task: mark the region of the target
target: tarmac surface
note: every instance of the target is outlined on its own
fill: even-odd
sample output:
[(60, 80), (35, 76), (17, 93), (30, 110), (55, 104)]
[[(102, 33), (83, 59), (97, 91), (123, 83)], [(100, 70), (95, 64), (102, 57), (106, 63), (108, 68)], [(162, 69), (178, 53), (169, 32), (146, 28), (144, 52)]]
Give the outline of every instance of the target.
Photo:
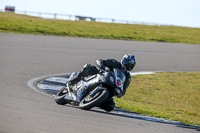
[[(53, 98), (44, 95), (33, 90), (28, 87), (27, 82), (36, 77), (47, 75), (63, 73), (68, 73), (80, 70), (84, 64), (89, 63), (94, 64), (95, 60), (100, 58), (104, 59), (109, 58), (114, 58), (118, 60), (126, 53), (131, 53), (135, 55), (138, 63), (133, 71), (200, 71), (200, 45), (186, 44), (160, 43), (150, 42), (132, 41), (97, 39), (78, 38), (68, 37), (47, 36), (16, 34), (4, 33), (0, 33), (0, 119), (0, 133), (52, 133), (57, 132), (61, 133), (72, 132), (91, 133), (89, 132), (104, 133), (114, 133), (118, 132), (131, 133), (156, 133), (154, 132), (163, 133), (195, 133), (200, 131), (196, 128), (194, 129), (184, 126), (148, 121), (131, 117), (126, 117), (122, 115), (113, 113), (108, 113), (102, 110), (94, 109), (89, 111), (85, 111), (67, 106), (60, 106), (55, 103)], [(33, 85), (37, 85), (35, 81)]]

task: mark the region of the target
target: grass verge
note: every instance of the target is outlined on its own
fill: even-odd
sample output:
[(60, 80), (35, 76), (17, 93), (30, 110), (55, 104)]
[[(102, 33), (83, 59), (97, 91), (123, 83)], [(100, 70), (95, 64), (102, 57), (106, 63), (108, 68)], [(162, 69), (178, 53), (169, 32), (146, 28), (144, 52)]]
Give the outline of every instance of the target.
[(200, 28), (188, 28), (184, 27), (164, 26), (151, 26), (143, 25), (125, 24), (103, 23), (96, 22), (78, 21), (51, 20), (34, 17), (12, 13), (0, 12), (0, 32), (11, 32), (15, 33), (36, 34), (52, 35), (69, 36), (77, 37), (98, 38), (114, 39), (129, 40), (147, 41), (164, 42), (183, 43), (200, 44)]
[(151, 75), (143, 75), (133, 76), (131, 83), (127, 91), (125, 96), (119, 99), (115, 98), (116, 104), (120, 108), (129, 110), (137, 112), (142, 114), (160, 118), (164, 118), (170, 120), (179, 121), (183, 123), (188, 124), (196, 125), (200, 126), (200, 72), (195, 73), (191, 72), (180, 72), (176, 73), (159, 73)]

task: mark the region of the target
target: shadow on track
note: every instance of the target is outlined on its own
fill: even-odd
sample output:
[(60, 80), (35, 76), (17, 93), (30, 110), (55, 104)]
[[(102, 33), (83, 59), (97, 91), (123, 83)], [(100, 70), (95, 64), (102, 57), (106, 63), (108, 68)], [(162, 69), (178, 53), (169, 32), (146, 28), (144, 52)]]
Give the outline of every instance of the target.
[[(184, 124), (180, 122), (176, 121), (171, 121), (160, 118), (158, 118), (142, 115), (136, 112), (134, 112), (118, 108), (119, 107), (115, 107), (115, 109), (114, 110), (110, 112), (106, 112), (103, 110), (97, 107), (95, 108), (93, 108), (89, 110), (81, 110), (83, 111), (89, 111), (97, 113), (101, 113), (102, 114), (114, 116), (128, 118), (141, 120), (145, 121), (149, 121), (159, 123), (173, 125), (177, 127), (183, 128), (190, 129), (198, 131), (200, 131), (200, 126), (190, 125), (188, 124)], [(74, 106), (67, 104), (63, 106), (75, 108), (80, 110), (77, 106)]]
[(103, 112), (105, 111), (98, 109), (100, 110), (95, 109), (87, 110), (88, 111), (97, 112), (95, 113), (100, 113), (108, 115), (117, 116), (122, 117), (135, 119), (148, 121), (160, 123), (164, 124), (168, 124), (173, 125), (177, 127), (191, 129), (198, 131), (200, 131), (200, 126), (191, 125), (187, 124), (184, 124), (180, 122), (174, 121), (170, 121), (158, 118), (157, 118), (141, 115), (139, 113), (135, 112), (133, 112), (126, 110), (121, 109), (116, 107), (114, 111), (110, 112)]

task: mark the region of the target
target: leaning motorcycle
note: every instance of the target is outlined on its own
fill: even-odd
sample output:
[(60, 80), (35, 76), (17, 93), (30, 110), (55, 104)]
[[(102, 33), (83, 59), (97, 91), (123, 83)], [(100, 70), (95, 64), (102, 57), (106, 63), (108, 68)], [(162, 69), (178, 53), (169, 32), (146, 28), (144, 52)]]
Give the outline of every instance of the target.
[[(126, 77), (124, 73), (120, 70), (114, 67), (113, 71), (107, 71), (101, 70), (98, 74), (87, 77), (82, 78), (82, 80), (80, 81), (72, 87), (73, 91), (74, 92), (69, 92), (67, 87), (66, 86), (64, 87), (56, 93), (55, 98), (55, 102), (60, 105), (69, 104), (74, 105), (72, 106), (77, 106), (81, 109), (88, 110), (94, 107), (100, 106), (101, 104), (102, 103), (114, 97), (115, 96), (119, 97), (122, 96), (123, 92), (123, 86), (126, 79)], [(87, 90), (87, 92), (84, 97), (80, 97), (78, 92), (85, 91), (83, 90)], [(69, 80), (73, 78), (77, 73), (73, 72), (69, 78)]]

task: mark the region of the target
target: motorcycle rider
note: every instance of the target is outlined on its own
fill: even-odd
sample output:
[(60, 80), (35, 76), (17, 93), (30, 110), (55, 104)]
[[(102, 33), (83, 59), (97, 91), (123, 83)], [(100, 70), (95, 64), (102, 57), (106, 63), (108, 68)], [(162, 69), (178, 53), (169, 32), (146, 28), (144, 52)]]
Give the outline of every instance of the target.
[[(101, 59), (96, 61), (96, 66), (89, 64), (84, 65), (82, 69), (74, 78), (69, 81), (67, 81), (66, 85), (69, 91), (73, 92), (72, 87), (72, 86), (78, 82), (84, 77), (85, 77), (97, 74), (102, 70), (113, 70), (113, 68), (117, 68), (121, 70), (125, 75), (126, 76), (126, 80), (123, 87), (123, 93), (120, 97), (124, 95), (130, 83), (131, 79), (130, 73), (129, 73), (134, 67), (136, 63), (136, 59), (135, 59), (134, 55), (128, 54), (126, 54), (122, 57), (121, 62), (116, 61), (118, 60), (113, 59), (109, 59), (103, 60)], [(115, 106), (115, 102), (114, 102), (113, 98), (111, 99), (106, 101), (102, 103), (99, 107), (107, 111), (111, 111), (113, 110)], [(84, 97), (86, 93), (86, 90), (79, 90), (75, 93), (81, 97)]]

